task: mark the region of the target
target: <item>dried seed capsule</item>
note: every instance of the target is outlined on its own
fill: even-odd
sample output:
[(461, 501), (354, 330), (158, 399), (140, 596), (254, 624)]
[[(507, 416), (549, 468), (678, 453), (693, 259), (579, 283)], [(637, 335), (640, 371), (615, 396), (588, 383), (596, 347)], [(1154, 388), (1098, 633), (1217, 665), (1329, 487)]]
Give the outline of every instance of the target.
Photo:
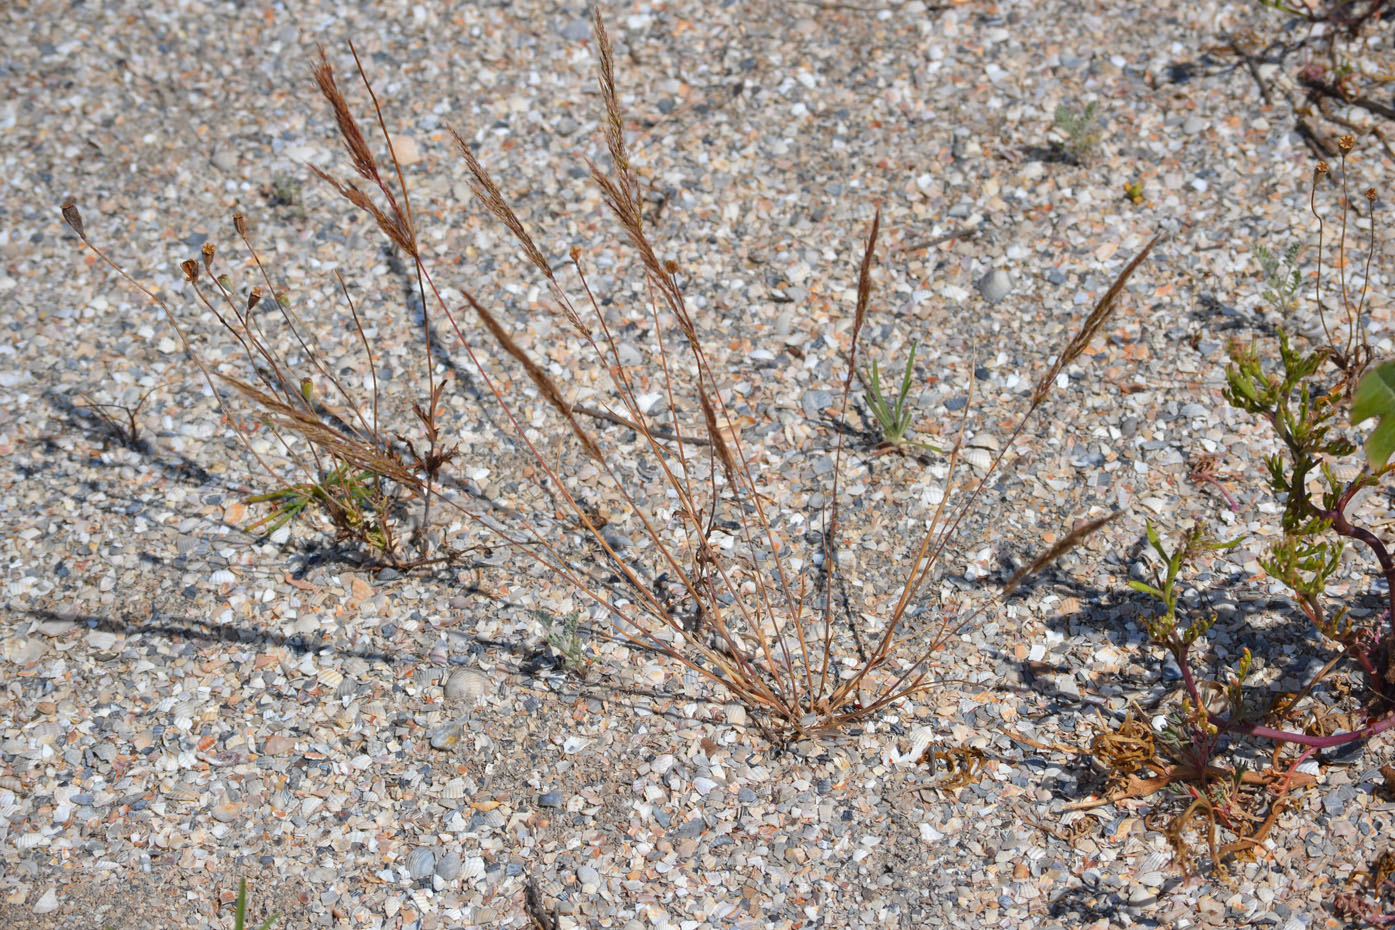
[(199, 272), (197, 262), (191, 258), (182, 262), (180, 266), (188, 282), (192, 283), (197, 280)]
[(236, 212), (233, 216), (233, 222), (235, 229), (239, 236), (245, 238), (247, 234), (246, 227), (246, 219), (244, 215)]
[(1345, 134), (1338, 139), (1338, 147), (1342, 154), (1346, 154), (1354, 148), (1355, 142), (1354, 136), (1350, 134)]
[(62, 205), (61, 209), (64, 220), (77, 234), (80, 238), (86, 238), (82, 219), (79, 211), (76, 205), (73, 201), (69, 200)]
[(201, 252), (205, 268), (212, 274), (211, 264), (213, 260), (215, 252), (215, 246), (210, 242), (205, 242), (202, 247)]
[(260, 301), (264, 291), (259, 287), (254, 287), (248, 296), (247, 305), (246, 309), (249, 313)]

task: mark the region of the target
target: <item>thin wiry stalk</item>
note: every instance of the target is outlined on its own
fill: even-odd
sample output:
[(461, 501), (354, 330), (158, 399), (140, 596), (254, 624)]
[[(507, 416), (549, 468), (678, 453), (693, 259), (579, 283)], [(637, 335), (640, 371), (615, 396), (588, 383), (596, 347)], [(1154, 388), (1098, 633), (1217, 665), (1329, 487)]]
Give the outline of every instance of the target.
[(129, 284), (141, 292), (160, 309), (166, 320), (175, 332), (186, 354), (198, 367), (225, 417), (233, 426), (243, 444), (268, 474), (275, 476), (275, 472), (256, 451), (241, 425), (227, 410), (221, 394), (217, 391), (213, 374), (199, 354), (195, 352), (183, 328), (167, 303), (155, 293), (140, 283), (109, 257), (107, 253), (88, 238), (80, 213), (74, 202), (68, 201), (61, 206), (62, 216), (83, 243), (109, 267)]

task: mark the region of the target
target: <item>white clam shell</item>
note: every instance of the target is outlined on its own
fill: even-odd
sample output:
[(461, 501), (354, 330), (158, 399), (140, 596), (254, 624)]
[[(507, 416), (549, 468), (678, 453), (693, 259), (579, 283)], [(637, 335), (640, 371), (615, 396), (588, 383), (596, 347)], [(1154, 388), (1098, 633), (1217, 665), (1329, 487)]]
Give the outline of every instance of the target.
[(37, 832), (29, 832), (20, 836), (14, 841), (16, 846), (20, 851), (48, 845), (49, 839), (42, 834)]
[(62, 727), (54, 721), (42, 721), (35, 726), (33, 732), (33, 738), (40, 745), (53, 745), (63, 733)]
[(339, 684), (343, 682), (344, 678), (343, 674), (332, 668), (323, 668), (318, 672), (317, 677), (318, 681), (331, 688), (337, 688)]
[(463, 778), (453, 778), (444, 785), (441, 792), (442, 797), (449, 799), (460, 799), (466, 797), (466, 785)]
[(234, 583), (237, 579), (230, 570), (223, 569), (211, 573), (209, 577), (210, 582), (217, 585)]
[(936, 741), (936, 735), (930, 726), (918, 726), (910, 733), (910, 745), (906, 761), (911, 764), (918, 762), (923, 755)]
[(449, 675), (444, 687), (444, 693), (447, 700), (477, 703), (485, 697), (490, 684), (489, 678), (481, 671), (469, 668), (457, 668)]
[(978, 446), (971, 446), (965, 445), (961, 451), (960, 456), (961, 460), (976, 468), (985, 470), (990, 467), (994, 454), (992, 450)]

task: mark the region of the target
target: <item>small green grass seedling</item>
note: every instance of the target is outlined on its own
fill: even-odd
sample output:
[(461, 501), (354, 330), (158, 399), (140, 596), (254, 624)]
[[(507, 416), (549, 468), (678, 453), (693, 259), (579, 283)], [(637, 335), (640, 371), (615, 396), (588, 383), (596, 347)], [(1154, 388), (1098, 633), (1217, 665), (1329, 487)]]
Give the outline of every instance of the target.
[[(234, 919), (234, 930), (245, 930), (246, 926), (247, 894), (247, 883), (244, 877), (240, 882), (239, 891), (235, 906)], [(258, 930), (270, 930), (280, 915), (271, 915), (259, 926)]]
[(870, 369), (863, 370), (863, 378), (865, 385), (864, 399), (876, 423), (880, 437), (880, 447), (884, 452), (909, 447), (939, 452), (944, 450), (934, 445), (909, 439), (913, 414), (908, 404), (908, 395), (912, 385), (916, 350), (916, 344), (912, 343), (898, 392), (892, 400), (888, 399), (883, 391), (878, 363), (873, 360)]

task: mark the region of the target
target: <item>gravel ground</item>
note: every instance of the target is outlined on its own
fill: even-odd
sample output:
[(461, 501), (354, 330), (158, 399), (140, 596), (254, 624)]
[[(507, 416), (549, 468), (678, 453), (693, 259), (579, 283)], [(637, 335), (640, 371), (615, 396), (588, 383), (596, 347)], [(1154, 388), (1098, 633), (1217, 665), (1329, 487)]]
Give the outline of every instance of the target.
[[(387, 397), (411, 388), (417, 337), (399, 309), (410, 285), (370, 227), (312, 179), (305, 165), (345, 165), (309, 76), (309, 51), (322, 42), (349, 90), (354, 40), (394, 129), (435, 276), (492, 302), (582, 400), (598, 374), (542, 314), (547, 294), (475, 204), (448, 132), (457, 127), (497, 175), (550, 257), (581, 247), (601, 292), (630, 296), (619, 239), (581, 167), (604, 153), (585, 8), (527, 1), (509, 4), (101, 4), (36, 1), (5, 7), (0, 295), (10, 336), (0, 342), (0, 663), (0, 922), (13, 927), (228, 927), (238, 878), (251, 882), (254, 916), (280, 912), (278, 927), (530, 927), (524, 889), (532, 882), (560, 928), (738, 927), (1337, 926), (1327, 902), (1395, 836), (1379, 769), (1395, 755), (1388, 739), (1319, 768), (1320, 787), (1284, 812), (1257, 862), (1187, 877), (1147, 818), (1166, 798), (1068, 812), (1104, 782), (1081, 757), (1047, 746), (1089, 744), (1092, 722), (1155, 707), (1176, 688), (1175, 672), (1142, 643), (1141, 604), (1123, 585), (1144, 557), (1144, 518), (1176, 531), (1197, 519), (1248, 542), (1202, 566), (1221, 620), (1206, 645), (1218, 661), (1255, 646), (1261, 682), (1291, 686), (1319, 652), (1257, 560), (1278, 519), (1257, 467), (1268, 436), (1221, 399), (1226, 340), (1268, 332), (1252, 245), (1316, 244), (1307, 198), (1314, 153), (1295, 129), (1297, 53), (1249, 68), (1219, 38), (1252, 27), (1290, 41), (1277, 14), (1244, 4), (1087, 2), (892, 4), (633, 2), (608, 8), (637, 168), (650, 185), (653, 235), (676, 261), (774, 511), (792, 528), (817, 517), (829, 485), (827, 409), (835, 402), (864, 232), (879, 205), (884, 229), (864, 350), (894, 370), (918, 342), (917, 420), (928, 438), (953, 436), (975, 377), (969, 442), (1000, 446), (1049, 359), (1123, 266), (1158, 230), (1169, 233), (1088, 355), (1064, 372), (1015, 469), (990, 486), (931, 585), (930, 606), (975, 617), (936, 659), (944, 685), (840, 736), (773, 747), (738, 705), (588, 623), (589, 675), (558, 673), (538, 614), (575, 608), (567, 585), (496, 547), (453, 569), (413, 575), (357, 568), (304, 523), (268, 539), (248, 536), (252, 466), (159, 312), (112, 278), (60, 223), (58, 204), (77, 198), (92, 238), (177, 305), (215, 365), (234, 357), (182, 291), (177, 263), (213, 241), (241, 287), (251, 281), (228, 218), (237, 209), (336, 366), (358, 350), (330, 276), (338, 268), (360, 298)], [(888, 599), (946, 478), (943, 458), (853, 455), (846, 467), (844, 585), (869, 610)], [(520, 459), (470, 397), (481, 387), (464, 374), (445, 405), (471, 493), (518, 503)], [(998, 596), (1003, 578), (1079, 519), (1127, 512), (1011, 599)], [(981, 779), (955, 788), (913, 761), (923, 736), (985, 753)], [(1067, 157), (1052, 111), (1097, 101), (1101, 136), (1083, 165)], [(145, 392), (143, 448), (123, 448), (85, 403), (135, 404)], [(1351, 161), (1354, 185), (1388, 191), (1395, 167), (1378, 137), (1364, 134)], [(1392, 354), (1386, 274), (1374, 265), (1369, 320), (1379, 355)], [(1237, 511), (1186, 476), (1200, 454), (1214, 454)], [(1392, 68), (1388, 25), (1351, 57), (1370, 73)], [(1385, 125), (1358, 107), (1330, 107), (1323, 131)]]

